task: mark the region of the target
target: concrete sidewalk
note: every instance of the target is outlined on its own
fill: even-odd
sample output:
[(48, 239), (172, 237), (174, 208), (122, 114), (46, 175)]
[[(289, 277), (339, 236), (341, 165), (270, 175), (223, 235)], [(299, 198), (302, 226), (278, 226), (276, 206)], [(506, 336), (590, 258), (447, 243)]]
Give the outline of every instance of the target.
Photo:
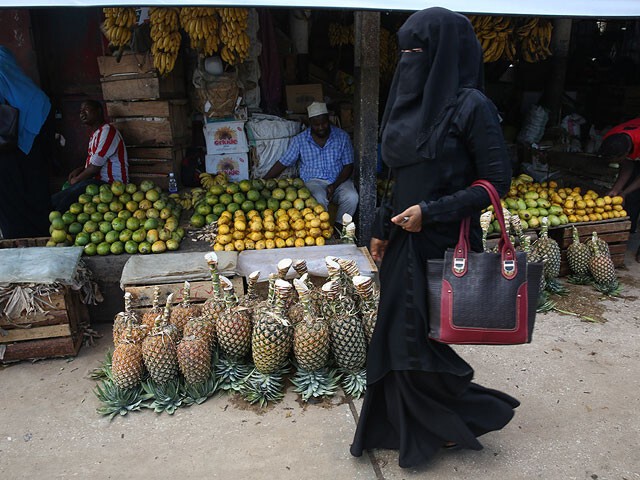
[[(263, 411), (248, 406), (240, 398), (217, 396), (198, 406), (180, 409), (172, 416), (144, 410), (110, 421), (94, 412), (99, 403), (92, 391), (96, 383), (87, 376), (111, 345), (110, 325), (97, 325), (103, 336), (94, 347), (84, 347), (74, 361), (50, 360), (0, 367), (0, 479), (108, 478), (174, 478), (331, 479), (475, 479), (534, 479), (637, 480), (640, 476), (640, 268), (633, 258), (638, 241), (635, 237), (628, 250), (627, 269), (619, 272), (625, 286), (621, 297), (597, 302), (607, 323), (585, 322), (574, 316), (552, 313), (539, 315), (533, 343), (525, 346), (457, 348), (461, 355), (475, 368), (477, 382), (512, 394), (522, 402), (513, 421), (504, 429), (481, 437), (483, 451), (444, 451), (418, 471), (398, 468), (396, 451), (377, 451), (356, 460), (348, 453), (361, 403), (338, 396), (322, 404), (302, 405), (290, 390), (284, 401)], [(583, 306), (577, 303), (570, 310), (581, 314)]]

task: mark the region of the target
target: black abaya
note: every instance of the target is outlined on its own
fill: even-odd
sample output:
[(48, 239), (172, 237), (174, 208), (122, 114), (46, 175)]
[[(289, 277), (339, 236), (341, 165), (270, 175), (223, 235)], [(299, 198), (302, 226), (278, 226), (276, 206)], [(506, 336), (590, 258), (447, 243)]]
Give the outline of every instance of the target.
[(381, 295), (377, 324), (371, 342), (367, 362), (368, 387), (351, 453), (359, 457), (364, 449), (379, 448), (399, 449), (400, 467), (413, 467), (427, 460), (446, 442), (454, 442), (462, 447), (476, 450), (482, 448), (476, 437), (489, 431), (501, 429), (512, 417), (518, 401), (505, 394), (472, 384), (473, 369), (448, 346), (427, 339), (426, 265), (429, 258), (442, 258), (445, 250), (456, 244), (461, 219), (472, 214), (472, 248), (480, 248), (479, 212), (491, 202), (482, 187), (467, 188), (477, 178), (488, 179), (502, 195), (509, 186), (511, 172), (494, 105), (478, 90), (463, 90), (437, 158), (395, 168), (394, 213), (399, 213), (412, 205), (421, 204), (424, 228), (418, 233), (409, 233), (393, 225), (380, 271)]

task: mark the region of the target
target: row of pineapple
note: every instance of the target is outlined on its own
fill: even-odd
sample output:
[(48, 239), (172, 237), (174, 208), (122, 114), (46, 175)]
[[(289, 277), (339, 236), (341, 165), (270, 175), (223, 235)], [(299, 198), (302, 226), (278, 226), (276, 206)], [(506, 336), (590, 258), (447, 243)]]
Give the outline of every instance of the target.
[[(543, 274), (541, 280), (538, 311), (547, 311), (554, 308), (554, 304), (549, 299), (549, 293), (564, 295), (568, 293), (567, 289), (560, 283), (559, 278), (561, 263), (561, 249), (557, 242), (548, 235), (549, 223), (546, 217), (541, 220), (542, 227), (538, 238), (532, 243), (531, 238), (525, 234), (520, 218), (517, 214), (511, 214), (507, 209), (503, 209), (505, 225), (509, 231), (510, 238), (516, 248), (527, 253), (527, 262), (543, 262)], [(571, 284), (591, 284), (602, 293), (613, 296), (619, 294), (620, 288), (614, 264), (610, 255), (608, 244), (593, 231), (591, 240), (581, 244), (576, 226), (572, 226), (573, 230), (573, 242), (567, 249), (567, 261), (572, 274), (567, 278)], [(486, 252), (498, 251), (487, 246), (487, 239), (491, 217), (491, 212), (484, 212), (480, 218), (483, 247)]]
[[(314, 398), (332, 396), (340, 384), (347, 395), (360, 397), (366, 386), (365, 364), (367, 347), (377, 318), (378, 292), (371, 278), (360, 275), (355, 261), (331, 257), (324, 259), (329, 273), (328, 281), (318, 288), (310, 281), (305, 261), (285, 259), (278, 263), (278, 273), (270, 275), (267, 299), (261, 299), (255, 290), (260, 273), (255, 271), (248, 278), (246, 295), (239, 300), (230, 280), (218, 273), (216, 253), (211, 252), (205, 256), (211, 272), (213, 295), (202, 305), (190, 304), (189, 283), (185, 282), (182, 303), (172, 308), (173, 293), (167, 297), (164, 307), (160, 307), (159, 288), (155, 292), (153, 309), (139, 317), (131, 308), (131, 295), (125, 293), (125, 309), (115, 317), (113, 332), (115, 349), (99, 371), (97, 377), (105, 377), (95, 391), (102, 404), (98, 412), (112, 416), (145, 407), (172, 413), (177, 407), (202, 402), (219, 390), (240, 393), (248, 402), (263, 405), (283, 398), (285, 379), (293, 363), (295, 371), (290, 380), (304, 401)], [(291, 282), (285, 279), (292, 266), (297, 276)]]

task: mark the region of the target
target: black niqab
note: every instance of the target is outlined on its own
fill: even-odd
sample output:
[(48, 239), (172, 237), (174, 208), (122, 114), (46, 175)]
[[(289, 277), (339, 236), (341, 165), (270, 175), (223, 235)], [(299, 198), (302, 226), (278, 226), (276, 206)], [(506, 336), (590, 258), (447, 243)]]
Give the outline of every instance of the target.
[(421, 48), (422, 52), (402, 53), (394, 76), (382, 122), (382, 157), (387, 165), (394, 168), (408, 165), (435, 157), (449, 126), (449, 121), (454, 112), (459, 96), (464, 89), (483, 89), (483, 74), (482, 51), (470, 21), (464, 16), (439, 7), (419, 11), (410, 16), (398, 32), (400, 50)]

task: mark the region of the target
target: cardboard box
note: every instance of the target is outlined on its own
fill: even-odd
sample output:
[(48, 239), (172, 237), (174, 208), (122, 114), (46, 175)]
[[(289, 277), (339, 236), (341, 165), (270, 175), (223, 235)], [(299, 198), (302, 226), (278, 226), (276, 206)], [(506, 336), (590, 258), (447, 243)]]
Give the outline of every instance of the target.
[(249, 177), (249, 162), (247, 153), (229, 153), (231, 154), (211, 155), (206, 155), (205, 160), (206, 172), (214, 174), (222, 172), (226, 174), (231, 181), (236, 182), (250, 178)]
[(286, 86), (287, 109), (294, 113), (307, 113), (307, 107), (316, 100), (320, 102), (324, 101), (322, 86), (321, 84), (307, 84), (303, 85), (290, 85)]
[(244, 153), (248, 152), (248, 143), (244, 128), (245, 121), (227, 121), (225, 122), (219, 122), (205, 123), (203, 128), (207, 151), (208, 155), (217, 155), (229, 153)]

